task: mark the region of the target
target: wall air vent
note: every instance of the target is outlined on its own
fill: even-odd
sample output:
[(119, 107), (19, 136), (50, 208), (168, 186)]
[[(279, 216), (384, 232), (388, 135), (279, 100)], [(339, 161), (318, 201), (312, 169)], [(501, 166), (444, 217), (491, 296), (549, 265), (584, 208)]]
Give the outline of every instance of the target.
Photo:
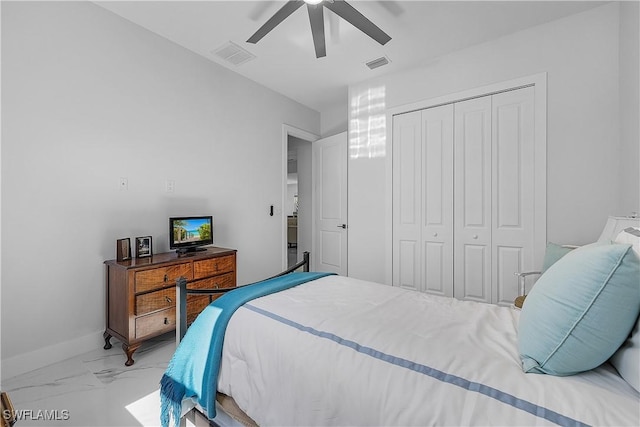
[(386, 56), (382, 56), (384, 57), (377, 58), (372, 60), (365, 63), (366, 66), (373, 70), (373, 69), (386, 65), (391, 62)]
[(254, 55), (232, 42), (229, 42), (217, 49), (211, 52), (219, 58), (236, 66), (240, 65), (249, 61), (255, 58), (255, 55)]

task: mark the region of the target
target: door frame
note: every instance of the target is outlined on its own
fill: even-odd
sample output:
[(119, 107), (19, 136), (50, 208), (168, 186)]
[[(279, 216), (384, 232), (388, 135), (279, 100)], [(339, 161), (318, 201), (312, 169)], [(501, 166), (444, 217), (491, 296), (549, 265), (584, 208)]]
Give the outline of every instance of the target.
[[(386, 128), (386, 139), (391, 142), (391, 153), (393, 141), (393, 116), (400, 114), (494, 94), (530, 86), (534, 87), (534, 134), (536, 186), (534, 196), (536, 209), (544, 213), (536, 216), (534, 223), (534, 265), (542, 265), (547, 239), (547, 103), (547, 72), (532, 75), (496, 83), (438, 97), (387, 109), (386, 122), (392, 124)], [(393, 284), (393, 230), (392, 203), (387, 203), (386, 210), (386, 231), (385, 242), (386, 252), (385, 256), (386, 262), (386, 283)], [(392, 188), (393, 166), (392, 156), (386, 156), (386, 173), (387, 178), (386, 200), (393, 200)]]
[[(281, 162), (282, 166), (281, 175), (281, 191), (282, 191), (280, 212), (281, 218), (281, 241), (280, 245), (282, 258), (281, 271), (286, 270), (288, 265), (287, 258), (287, 215), (286, 211), (287, 191), (287, 181), (288, 173), (287, 169), (288, 139), (290, 135), (312, 143), (320, 139), (319, 135), (310, 132), (284, 123), (282, 127)], [(312, 226), (312, 241), (315, 241), (315, 228)], [(315, 220), (312, 208), (312, 224), (314, 224)], [(314, 188), (313, 175), (311, 170), (312, 182), (312, 189)], [(313, 193), (311, 198), (313, 201)]]

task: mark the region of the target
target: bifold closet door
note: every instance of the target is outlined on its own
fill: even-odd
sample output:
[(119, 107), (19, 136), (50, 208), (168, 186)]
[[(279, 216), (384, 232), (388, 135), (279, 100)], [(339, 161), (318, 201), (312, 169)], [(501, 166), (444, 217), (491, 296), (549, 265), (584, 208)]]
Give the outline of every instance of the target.
[(534, 264), (535, 193), (534, 134), (534, 87), (529, 87), (493, 95), (492, 100), (492, 254), (493, 259), (492, 268), (492, 303), (511, 305), (519, 293), (518, 281), (513, 272), (537, 270)]
[(518, 294), (517, 272), (534, 270), (535, 174), (534, 87), (528, 87), (394, 116), (393, 125), (393, 285), (460, 299), (510, 305)]
[(393, 130), (393, 285), (445, 296), (453, 296), (453, 104), (400, 115), (394, 117)]
[(454, 284), (453, 277), (453, 192), (453, 104), (422, 110), (422, 204), (422, 245), (423, 261), (422, 266), (423, 290), (430, 293), (445, 296), (452, 297)]
[(422, 253), (421, 248), (421, 186), (422, 150), (421, 111), (398, 115), (393, 117), (393, 206), (392, 212), (393, 218), (393, 249), (393, 285), (415, 290), (422, 290), (421, 268)]
[(455, 298), (486, 302), (491, 302), (491, 252), (492, 234), (491, 211), (492, 207), (491, 190), (492, 167), (491, 136), (491, 96), (455, 103), (454, 166), (454, 284)]
[(455, 103), (455, 173), (454, 186), (455, 202), (454, 225), (454, 278), (456, 298), (506, 305), (511, 305), (518, 294), (518, 282), (514, 272), (529, 271), (536, 269), (533, 262), (534, 246), (535, 187), (533, 86), (461, 102)]

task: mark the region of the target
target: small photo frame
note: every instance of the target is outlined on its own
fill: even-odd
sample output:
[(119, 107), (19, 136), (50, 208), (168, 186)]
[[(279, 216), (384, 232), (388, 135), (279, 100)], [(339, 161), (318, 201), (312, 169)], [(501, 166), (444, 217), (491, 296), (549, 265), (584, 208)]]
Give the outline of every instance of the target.
[(131, 260), (131, 255), (130, 240), (128, 237), (123, 239), (118, 239), (116, 242), (116, 261), (121, 262), (119, 261)]
[(143, 237), (136, 237), (135, 241), (136, 253), (136, 258), (141, 258), (148, 257), (152, 256), (152, 236), (145, 236)]

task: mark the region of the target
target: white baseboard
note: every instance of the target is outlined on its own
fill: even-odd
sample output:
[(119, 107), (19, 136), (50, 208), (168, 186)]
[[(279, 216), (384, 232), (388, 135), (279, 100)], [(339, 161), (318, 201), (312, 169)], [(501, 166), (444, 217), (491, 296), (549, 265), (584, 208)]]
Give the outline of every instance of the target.
[(90, 334), (71, 340), (52, 345), (30, 352), (11, 357), (0, 361), (0, 377), (3, 381), (28, 372), (71, 358), (80, 354), (100, 348), (104, 346), (103, 329)]

